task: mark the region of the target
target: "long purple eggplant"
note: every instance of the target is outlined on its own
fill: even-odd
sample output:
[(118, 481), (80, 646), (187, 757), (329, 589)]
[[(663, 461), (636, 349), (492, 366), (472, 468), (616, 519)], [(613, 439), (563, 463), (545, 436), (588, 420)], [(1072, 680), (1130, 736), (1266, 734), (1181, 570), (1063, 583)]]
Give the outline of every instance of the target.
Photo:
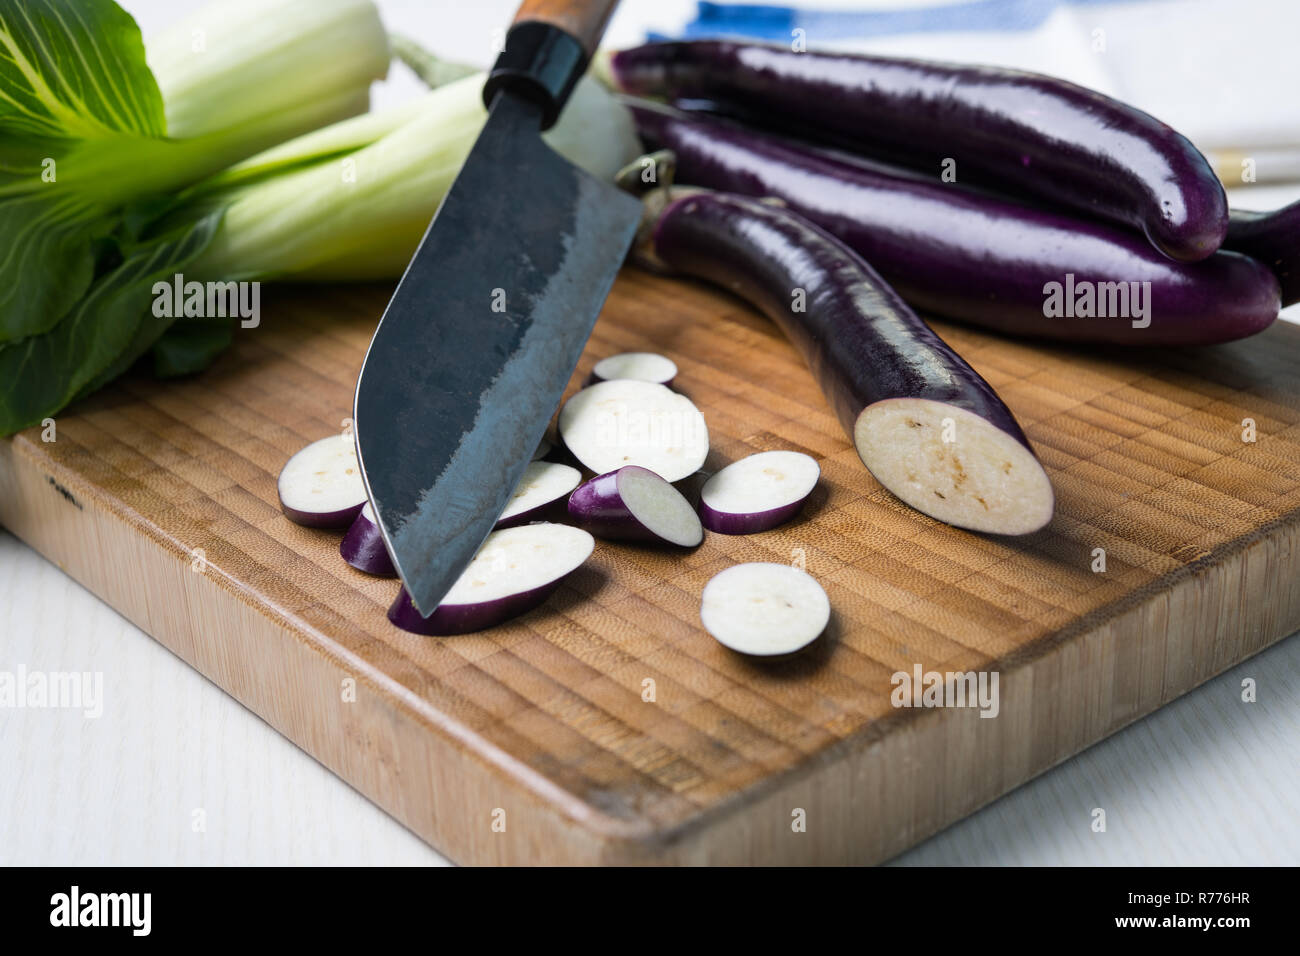
[(758, 132), (719, 118), (684, 113), (644, 101), (630, 104), (640, 134), (649, 145), (674, 151), (679, 181), (725, 192), (779, 199), (856, 250), (915, 308), (1006, 333), (1079, 342), (1133, 346), (1205, 345), (1236, 339), (1259, 332), (1275, 319), (1279, 308), (1278, 282), (1263, 265), (1243, 255), (1222, 251), (1198, 263), (1180, 263), (1163, 256), (1138, 236), (1100, 222), (1080, 220), (888, 168), (856, 158), (843, 157)]
[(1277, 277), (1281, 287), (1282, 305), (1289, 305), (1300, 300), (1300, 200), (1276, 211), (1264, 212), (1232, 210), (1225, 244), (1227, 248), (1247, 254), (1267, 265)]
[(1067, 81), (1015, 70), (839, 53), (795, 52), (787, 48), (723, 41), (686, 41), (649, 44), (613, 54), (608, 65), (615, 84), (625, 92), (671, 99), (698, 98), (757, 115), (789, 131), (818, 133), (853, 151), (888, 158), (939, 176), (946, 160), (954, 160), (958, 181), (990, 184), (1012, 195), (1028, 195), (1139, 228), (1160, 251), (1179, 260), (1199, 260), (1218, 250), (1227, 229), (1228, 209), (1223, 189), (1207, 161), (1184, 136), (1144, 112)]
[(659, 189), (646, 196), (649, 224), (640, 253), (653, 264), (718, 284), (741, 296), (770, 317), (801, 352), (866, 467), (884, 487), (916, 510), (958, 527), (1001, 534), (1024, 534), (1038, 530), (1050, 520), (1055, 502), (1051, 485), (1020, 426), (987, 382), (925, 325), (863, 259), (832, 236), (791, 211), (747, 197), (685, 190), (681, 196)]

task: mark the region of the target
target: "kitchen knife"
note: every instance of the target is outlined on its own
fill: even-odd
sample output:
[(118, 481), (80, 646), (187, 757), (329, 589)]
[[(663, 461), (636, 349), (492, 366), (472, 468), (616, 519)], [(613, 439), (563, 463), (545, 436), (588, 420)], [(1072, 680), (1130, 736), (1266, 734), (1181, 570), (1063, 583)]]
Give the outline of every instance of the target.
[(354, 426), (358, 457), (374, 512), (395, 565), (418, 611), (431, 614), (491, 531), (537, 445), (571, 375), (637, 227), (641, 204), (556, 155), (539, 136), (554, 123), (598, 42), (617, 0), (524, 0), (484, 88), (487, 121), (386, 308), (363, 363), (355, 395)]

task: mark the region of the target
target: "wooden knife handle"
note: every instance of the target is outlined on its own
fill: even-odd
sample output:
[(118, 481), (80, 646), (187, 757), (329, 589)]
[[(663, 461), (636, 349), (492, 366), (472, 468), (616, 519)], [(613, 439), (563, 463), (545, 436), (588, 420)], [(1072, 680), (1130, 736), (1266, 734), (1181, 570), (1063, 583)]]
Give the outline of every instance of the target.
[(547, 23), (564, 31), (577, 40), (588, 58), (593, 55), (617, 4), (618, 0), (524, 0), (514, 20), (515, 25), (532, 21)]

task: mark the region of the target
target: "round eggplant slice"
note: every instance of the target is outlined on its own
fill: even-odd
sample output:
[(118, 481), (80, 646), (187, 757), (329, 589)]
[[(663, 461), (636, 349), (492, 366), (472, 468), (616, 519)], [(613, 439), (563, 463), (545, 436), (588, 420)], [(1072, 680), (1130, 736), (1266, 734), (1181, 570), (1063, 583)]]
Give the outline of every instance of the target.
[(627, 466), (618, 470), (592, 479), (576, 490), (568, 500), (568, 513), (575, 523), (600, 538), (694, 547), (704, 539), (700, 520), (690, 503), (674, 486), (650, 470), (639, 466)]
[(483, 630), (518, 616), (540, 605), (554, 592), (565, 577), (580, 566), (592, 552), (595, 540), (585, 531), (560, 524), (538, 523), (492, 532), (442, 602), (427, 619), (421, 615), (403, 587), (388, 612), (389, 620), (399, 627), (417, 634), (447, 636)]
[(319, 528), (347, 528), (356, 518), (368, 499), (356, 455), (354, 442), (351, 436), (335, 435), (311, 443), (292, 456), (281, 470), (277, 485), (282, 510), (289, 519), (301, 525)]
[(780, 657), (796, 653), (811, 644), (826, 629), (830, 614), (829, 599), (820, 584), (806, 572), (788, 565), (773, 563), (746, 563), (731, 567), (715, 575), (706, 585), (702, 593), (701, 619), (705, 628), (719, 643), (742, 654), (760, 657)]
[(534, 461), (527, 466), (510, 500), (495, 526), (497, 530), (525, 524), (543, 517), (550, 508), (570, 494), (581, 482), (581, 474), (577, 469), (567, 465), (538, 461)]
[(658, 384), (628, 379), (620, 379), (600, 383), (579, 391), (566, 402), (559, 416), (559, 431), (562, 441), (580, 463), (597, 474), (606, 474), (628, 465), (639, 465), (654, 472), (668, 482), (675, 482), (692, 474), (702, 466), (708, 453), (708, 432), (703, 416), (689, 399)]
[(732, 463), (711, 477), (701, 489), (700, 515), (705, 528), (724, 534), (749, 534), (771, 529), (795, 517), (819, 480), (820, 468), (816, 460), (802, 453), (778, 450), (758, 453)]
[(678, 371), (676, 364), (665, 356), (654, 353), (640, 352), (630, 352), (617, 354), (598, 361), (592, 369), (591, 383), (622, 379), (630, 379), (670, 386)]

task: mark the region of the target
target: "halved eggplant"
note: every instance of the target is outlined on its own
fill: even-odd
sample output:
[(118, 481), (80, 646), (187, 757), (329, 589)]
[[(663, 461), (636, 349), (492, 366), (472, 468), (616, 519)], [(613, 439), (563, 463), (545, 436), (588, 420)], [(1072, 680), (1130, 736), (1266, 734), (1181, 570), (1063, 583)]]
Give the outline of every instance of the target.
[(446, 636), (480, 631), (518, 616), (540, 605), (558, 588), (561, 582), (591, 555), (595, 540), (586, 531), (555, 523), (536, 523), (492, 532), (438, 607), (426, 618), (417, 611), (404, 586), (387, 613), (391, 623), (417, 634)]
[(693, 547), (703, 541), (703, 530), (700, 519), (688, 500), (671, 484), (647, 468), (632, 465), (592, 479), (577, 489), (568, 500), (568, 513), (575, 523), (600, 538)]
[(639, 254), (653, 264), (712, 281), (740, 295), (771, 318), (801, 352), (867, 468), (882, 485), (913, 508), (946, 523), (973, 530), (1003, 534), (1026, 534), (1042, 528), (1053, 516), (1054, 497), (1050, 482), (1015, 418), (987, 382), (931, 330), (857, 253), (789, 209), (748, 198), (696, 190), (655, 191), (645, 198), (650, 221)]
[(355, 444), (351, 435), (334, 435), (311, 443), (293, 455), (283, 467), (278, 478), (277, 489), (282, 510), (289, 519), (301, 525), (319, 528), (346, 528), (355, 520), (368, 498), (356, 456)]
[(723, 534), (741, 535), (760, 532), (779, 526), (797, 515), (820, 478), (820, 466), (811, 456), (792, 451), (774, 450), (754, 454), (730, 464), (712, 476), (701, 489), (700, 514), (704, 527)]

